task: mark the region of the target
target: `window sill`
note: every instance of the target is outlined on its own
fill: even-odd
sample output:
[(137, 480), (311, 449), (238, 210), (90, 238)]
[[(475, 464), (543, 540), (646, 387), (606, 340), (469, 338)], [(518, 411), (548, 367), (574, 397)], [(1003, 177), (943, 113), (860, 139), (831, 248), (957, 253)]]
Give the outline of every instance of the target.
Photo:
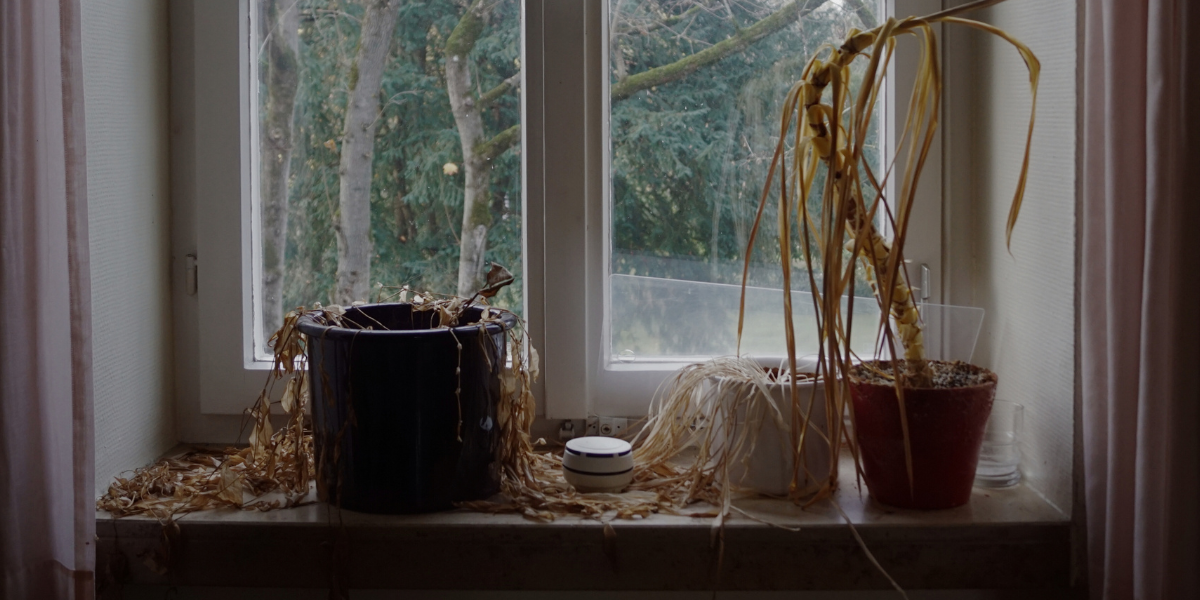
[[(606, 545), (602, 523), (570, 516), (551, 523), (534, 522), (517, 515), (492, 515), (460, 511), (422, 515), (384, 516), (340, 511), (321, 503), (270, 512), (215, 510), (193, 513), (178, 519), (181, 535), (171, 552), (173, 566), (168, 574), (155, 573), (141, 558), (159, 547), (163, 532), (156, 519), (141, 517), (114, 519), (104, 512), (97, 513), (97, 573), (104, 574), (121, 554), (129, 568), (123, 583), (178, 586), (329, 587), (332, 544), (345, 544), (348, 581), (354, 589), (715, 590), (887, 589), (889, 584), (868, 561), (834, 506), (825, 502), (805, 511), (783, 500), (747, 499), (736, 504), (755, 517), (802, 530), (792, 532), (737, 515), (727, 521), (719, 577), (711, 519), (659, 514), (644, 520), (611, 522), (617, 537)], [(835, 498), (879, 562), (905, 589), (1063, 589), (1069, 586), (1071, 557), (1070, 520), (1024, 484), (1000, 490), (976, 488), (968, 506), (942, 511), (907, 511), (878, 505), (856, 490), (851, 464), (844, 458), (841, 466), (842, 488)]]

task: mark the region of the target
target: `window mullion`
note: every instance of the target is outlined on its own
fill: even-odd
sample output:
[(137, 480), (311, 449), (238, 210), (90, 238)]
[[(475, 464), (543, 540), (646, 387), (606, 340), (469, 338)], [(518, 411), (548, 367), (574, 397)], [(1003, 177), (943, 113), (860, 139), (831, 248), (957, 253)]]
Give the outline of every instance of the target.
[(588, 151), (585, 118), (587, 103), (585, 25), (589, 6), (598, 2), (545, 2), (541, 4), (543, 23), (543, 57), (544, 223), (544, 351), (542, 355), (545, 386), (545, 415), (549, 418), (578, 418), (586, 415), (588, 408), (588, 331), (589, 297), (588, 274), (584, 266), (587, 262), (589, 213), (586, 201), (588, 190), (588, 159), (595, 156)]

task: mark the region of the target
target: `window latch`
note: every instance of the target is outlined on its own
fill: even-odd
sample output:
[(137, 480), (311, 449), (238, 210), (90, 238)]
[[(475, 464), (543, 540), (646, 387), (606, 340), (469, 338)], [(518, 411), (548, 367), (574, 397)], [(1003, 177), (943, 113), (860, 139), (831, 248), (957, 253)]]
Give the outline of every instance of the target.
[(923, 302), (928, 300), (930, 296), (929, 290), (931, 285), (931, 274), (930, 269), (927, 264), (922, 264), (920, 267), (920, 298)]

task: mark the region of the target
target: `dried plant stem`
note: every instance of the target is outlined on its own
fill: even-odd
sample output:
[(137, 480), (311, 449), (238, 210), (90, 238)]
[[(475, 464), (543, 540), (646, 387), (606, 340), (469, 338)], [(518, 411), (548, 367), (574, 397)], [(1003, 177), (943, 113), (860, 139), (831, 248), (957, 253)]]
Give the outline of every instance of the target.
[[(932, 376), (925, 361), (924, 347), (919, 315), (911, 289), (898, 266), (902, 261), (900, 253), (894, 251), (875, 226), (875, 210), (867, 211), (857, 182), (862, 143), (869, 117), (865, 109), (875, 104), (874, 88), (869, 81), (863, 84), (852, 117), (857, 117), (858, 122), (851, 121), (849, 127), (860, 136), (856, 140), (844, 135), (840, 119), (830, 118), (847, 111), (841, 110), (849, 97), (849, 66), (864, 48), (889, 35), (896, 35), (899, 26), (893, 19), (876, 29), (863, 33), (853, 33), (841, 47), (833, 50), (829, 62), (810, 61), (810, 74), (797, 90), (802, 107), (797, 136), (807, 124), (810, 135), (807, 141), (815, 154), (828, 170), (827, 193), (836, 204), (836, 211), (845, 215), (834, 224), (826, 223), (821, 232), (831, 240), (841, 239), (842, 231), (851, 238), (849, 250), (864, 259), (877, 299), (886, 307), (884, 319), (890, 313), (896, 324), (905, 357), (915, 362), (913, 387), (929, 387)], [(834, 84), (834, 106), (822, 104), (822, 98), (829, 84)], [(876, 51), (867, 70), (872, 71), (888, 62)], [(797, 199), (802, 215), (807, 211), (807, 195)], [(840, 252), (825, 252), (825, 258), (840, 258)], [(794, 172), (803, 177), (803, 165), (798, 165)], [(892, 48), (876, 44), (877, 48), (886, 49), (888, 59)], [(904, 191), (909, 195), (915, 190), (915, 176), (913, 185)], [(828, 265), (837, 273), (841, 264)], [(832, 298), (840, 299), (840, 292)]]
[[(896, 326), (906, 359), (917, 362), (911, 364), (924, 365), (916, 367), (917, 377), (924, 377), (923, 381), (913, 383), (914, 387), (928, 387), (931, 374), (925, 361), (924, 342), (919, 313), (908, 281), (903, 277), (896, 277), (890, 287), (885, 283), (882, 287), (891, 289), (891, 297), (888, 303), (890, 315)], [(850, 206), (852, 213), (849, 219), (851, 224), (850, 233), (856, 239), (865, 239), (859, 250), (859, 254), (867, 266), (866, 273), (876, 297), (880, 298), (884, 296), (876, 279), (874, 265), (887, 265), (892, 255), (891, 246), (872, 223), (866, 222), (856, 216), (855, 203)]]

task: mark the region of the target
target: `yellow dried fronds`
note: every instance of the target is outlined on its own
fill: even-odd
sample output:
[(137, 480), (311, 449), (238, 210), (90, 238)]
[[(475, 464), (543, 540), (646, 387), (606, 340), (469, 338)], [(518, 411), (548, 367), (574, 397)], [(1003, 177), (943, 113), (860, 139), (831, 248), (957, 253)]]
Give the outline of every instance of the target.
[[(855, 265), (864, 264), (882, 312), (878, 326), (881, 350), (896, 360), (905, 356), (909, 370), (897, 369), (896, 385), (904, 437), (909, 437), (902, 388), (932, 386), (931, 372), (925, 360), (920, 316), (904, 270), (903, 251), (919, 179), (935, 137), (940, 107), (941, 75), (937, 37), (931, 24), (942, 23), (965, 25), (999, 36), (1017, 48), (1029, 70), (1034, 105), (1040, 66), (1028, 47), (997, 28), (958, 15), (995, 4), (1002, 0), (981, 0), (921, 18), (893, 19), (867, 32), (851, 31), (839, 47), (825, 46), (813, 56), (783, 102), (779, 138), (747, 244), (738, 330), (739, 344), (743, 327), (747, 273), (764, 208), (778, 183), (779, 248), (783, 278), (784, 325), (789, 365), (794, 374), (795, 351), (791, 301), (790, 256), (793, 243), (797, 241), (806, 261), (820, 340), (818, 370), (826, 381), (847, 381), (853, 357), (849, 344), (853, 313), (843, 310), (842, 299), (853, 293)], [(884, 193), (897, 162), (894, 158), (878, 178), (863, 158), (872, 116), (899, 36), (907, 35), (916, 36), (920, 53), (917, 76), (897, 147), (905, 158), (893, 198)], [(1025, 190), (1034, 117), (1031, 113), (1023, 163), (1009, 214), (1006, 236), (1010, 240)], [(836, 408), (846, 406), (847, 386), (835, 385), (826, 390)], [(811, 187), (823, 172), (825, 182), (816, 207), (810, 210)], [(852, 88), (851, 67), (861, 57), (866, 59), (860, 78)], [(890, 244), (881, 234), (876, 224), (883, 220), (894, 234)], [(792, 209), (800, 240), (792, 239)], [(830, 424), (841, 420), (842, 412), (829, 412)]]
[[(802, 239), (800, 245), (810, 266), (823, 275), (819, 285), (814, 275), (811, 281), (818, 305), (817, 315), (827, 360), (846, 361), (850, 351), (841, 345), (848, 336), (835, 331), (850, 324), (849, 315), (841, 315), (840, 300), (846, 293), (858, 258), (866, 265), (885, 316), (879, 324), (886, 349), (898, 357), (897, 340), (906, 358), (924, 359), (918, 309), (903, 270), (903, 249), (916, 188), (938, 124), (941, 84), (937, 39), (931, 23), (965, 24), (999, 36), (1016, 46), (1029, 69), (1035, 103), (1039, 69), (1037, 60), (1026, 46), (995, 27), (957, 16), (965, 12), (994, 4), (1000, 0), (984, 0), (921, 18), (892, 19), (867, 32), (852, 30), (840, 46), (825, 46), (808, 63), (801, 78), (787, 95), (781, 117), (780, 138), (760, 204), (760, 210), (747, 247), (750, 251), (762, 211), (776, 179), (779, 184), (780, 251), (787, 266), (792, 240), (789, 212), (794, 207)], [(920, 48), (918, 73), (899, 145), (907, 158), (900, 172), (897, 198), (888, 198), (884, 191), (895, 164), (888, 166), (880, 180), (862, 160), (871, 118), (898, 36), (916, 35)], [(1025, 158), (1010, 212), (1007, 236), (1011, 234), (1024, 192), (1031, 138), (1027, 136)], [(822, 169), (827, 174), (816, 213), (809, 213), (809, 188)], [(865, 56), (866, 65), (856, 89), (851, 88), (850, 66)], [(882, 237), (875, 223), (886, 217), (895, 236), (890, 244)], [(795, 146), (787, 157), (785, 142), (794, 130)], [(809, 256), (809, 246), (815, 240), (817, 253)], [(843, 245), (852, 251), (848, 257), (843, 252)], [(787, 281), (789, 268), (783, 269)]]

